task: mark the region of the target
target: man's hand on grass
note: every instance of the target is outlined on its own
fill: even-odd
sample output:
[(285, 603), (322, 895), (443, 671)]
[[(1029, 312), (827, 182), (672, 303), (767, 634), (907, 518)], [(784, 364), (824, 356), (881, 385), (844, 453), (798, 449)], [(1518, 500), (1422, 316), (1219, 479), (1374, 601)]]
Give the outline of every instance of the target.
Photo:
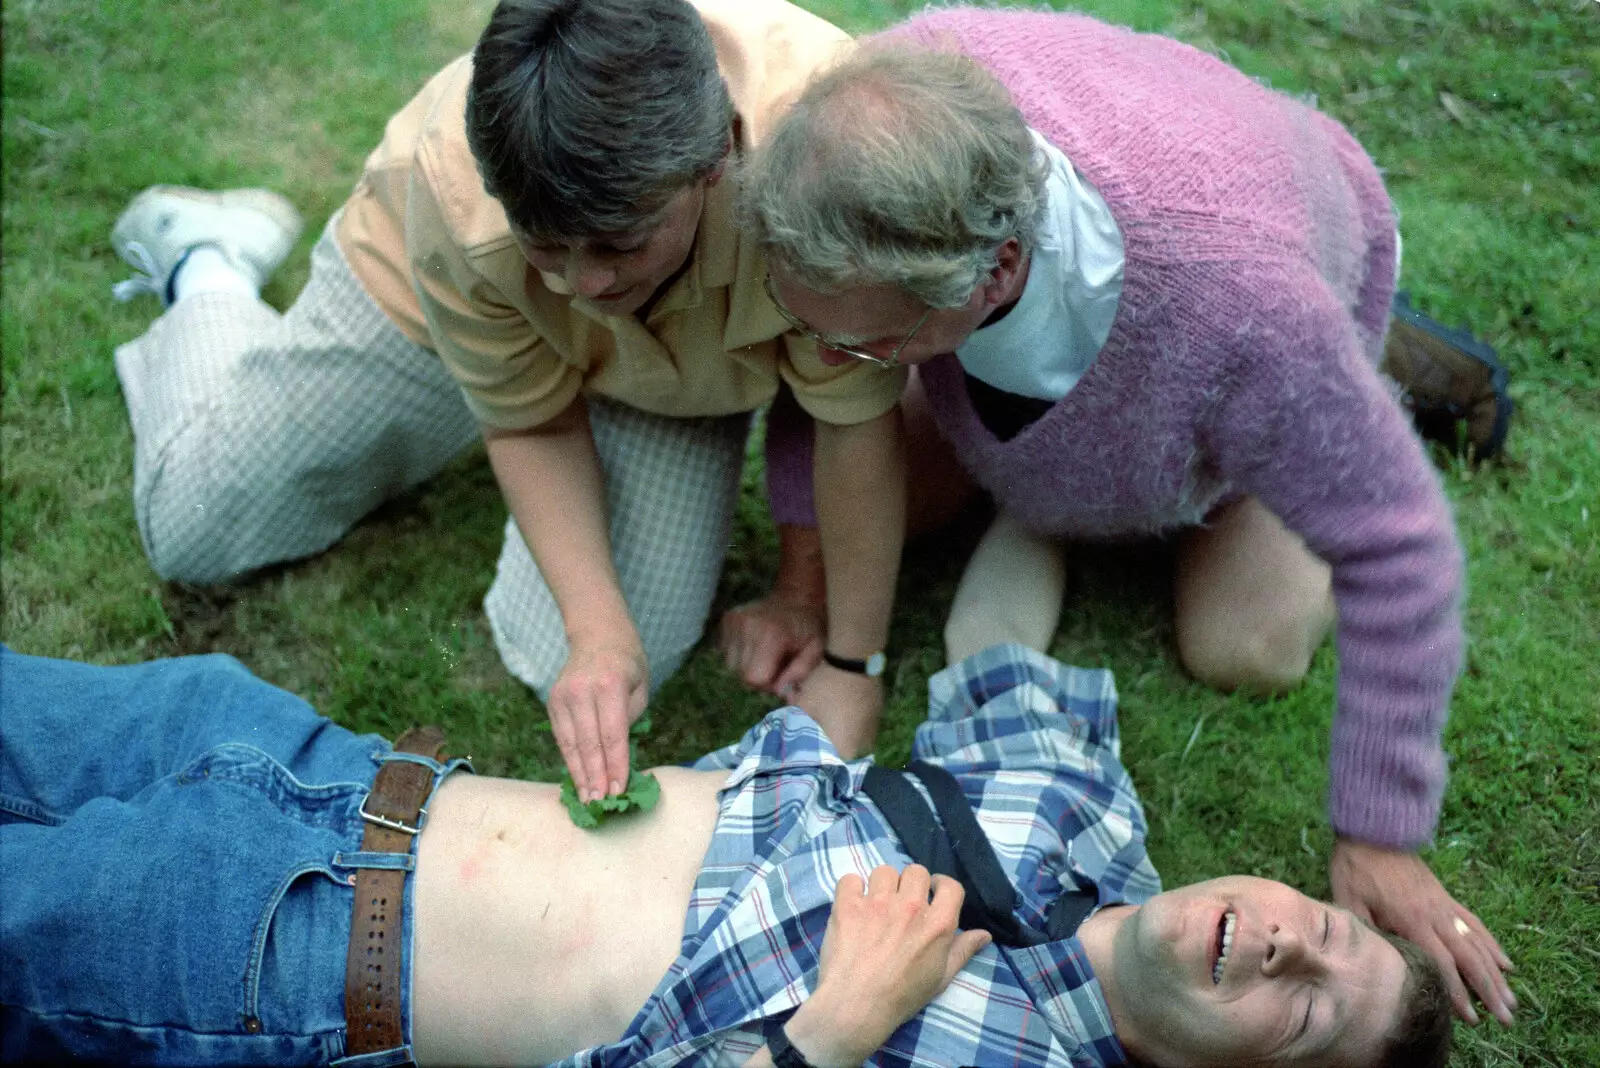
[(798, 685), (821, 663), (825, 629), (825, 605), (816, 599), (775, 588), (767, 597), (730, 609), (721, 620), (718, 643), (727, 667), (748, 685), (786, 700), (793, 700)]
[(860, 1065), (900, 1026), (946, 989), (957, 973), (992, 939), (984, 930), (957, 932), (957, 922), (964, 893), (959, 883), (946, 876), (931, 876), (926, 868), (913, 863), (900, 872), (887, 865), (875, 869), (865, 883), (855, 873), (841, 877), (824, 937), (816, 989), (784, 1027), (790, 1042), (816, 1068)]
[(1498, 1022), (1510, 1026), (1517, 1002), (1502, 973), (1512, 969), (1512, 963), (1482, 922), (1452, 898), (1418, 854), (1393, 850), (1340, 837), (1336, 844), (1330, 868), (1334, 901), (1356, 915), (1418, 944), (1438, 962), (1448, 982), (1456, 1014), (1471, 1025), (1480, 1022), (1466, 987), (1470, 986)]
[(580, 804), (622, 793), (629, 781), (629, 728), (644, 712), (648, 693), (648, 665), (642, 648), (636, 643), (575, 645), (555, 684), (551, 688), (548, 704), (553, 733), (571, 775)]

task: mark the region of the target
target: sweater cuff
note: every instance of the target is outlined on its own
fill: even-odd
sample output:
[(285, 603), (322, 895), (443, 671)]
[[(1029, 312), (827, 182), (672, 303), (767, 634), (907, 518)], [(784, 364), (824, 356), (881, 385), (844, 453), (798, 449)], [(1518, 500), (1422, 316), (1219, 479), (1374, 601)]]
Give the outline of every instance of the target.
[[(1338, 835), (1397, 850), (1414, 851), (1432, 842), (1440, 812), (1445, 776), (1445, 759), (1436, 742), (1431, 752), (1422, 751), (1426, 746), (1413, 740), (1393, 737), (1353, 739), (1354, 745), (1340, 746), (1337, 736), (1330, 771), (1329, 811), (1331, 824)], [(1395, 752), (1396, 748), (1417, 750), (1413, 752)]]
[(1432, 843), (1438, 816), (1438, 806), (1434, 804), (1416, 804), (1400, 798), (1341, 798), (1336, 790), (1330, 801), (1330, 816), (1335, 833), (1340, 836), (1399, 851), (1415, 852)]

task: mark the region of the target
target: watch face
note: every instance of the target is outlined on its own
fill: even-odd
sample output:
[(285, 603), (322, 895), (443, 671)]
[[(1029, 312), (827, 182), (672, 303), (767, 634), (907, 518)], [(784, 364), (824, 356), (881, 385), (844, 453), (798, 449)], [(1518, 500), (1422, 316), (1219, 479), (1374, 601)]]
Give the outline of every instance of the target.
[(865, 674), (870, 677), (880, 677), (884, 671), (886, 666), (886, 656), (884, 652), (880, 651), (870, 655), (865, 662)]

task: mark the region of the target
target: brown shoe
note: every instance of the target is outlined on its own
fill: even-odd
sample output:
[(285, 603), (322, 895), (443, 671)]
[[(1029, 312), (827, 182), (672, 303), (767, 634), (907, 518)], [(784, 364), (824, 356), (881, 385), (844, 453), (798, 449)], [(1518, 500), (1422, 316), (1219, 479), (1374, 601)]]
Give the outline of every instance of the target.
[(1381, 370), (1402, 387), (1401, 403), (1410, 411), (1419, 434), (1482, 460), (1499, 454), (1508, 431), (1514, 405), (1507, 391), (1509, 375), (1491, 347), (1462, 330), (1447, 327), (1411, 308), (1408, 292), (1396, 292)]

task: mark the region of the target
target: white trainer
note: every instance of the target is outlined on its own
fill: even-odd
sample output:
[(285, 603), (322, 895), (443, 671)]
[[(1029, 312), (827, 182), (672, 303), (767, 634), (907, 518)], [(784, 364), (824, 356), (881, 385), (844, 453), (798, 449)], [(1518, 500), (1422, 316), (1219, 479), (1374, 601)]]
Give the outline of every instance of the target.
[(142, 293), (152, 293), (169, 304), (171, 275), (189, 250), (200, 245), (214, 246), (260, 289), (292, 249), (304, 226), (300, 215), (287, 198), (265, 189), (240, 189), (217, 192), (181, 186), (159, 185), (146, 189), (133, 199), (114, 225), (111, 238), (116, 254), (141, 274), (112, 286), (114, 298), (125, 302)]

